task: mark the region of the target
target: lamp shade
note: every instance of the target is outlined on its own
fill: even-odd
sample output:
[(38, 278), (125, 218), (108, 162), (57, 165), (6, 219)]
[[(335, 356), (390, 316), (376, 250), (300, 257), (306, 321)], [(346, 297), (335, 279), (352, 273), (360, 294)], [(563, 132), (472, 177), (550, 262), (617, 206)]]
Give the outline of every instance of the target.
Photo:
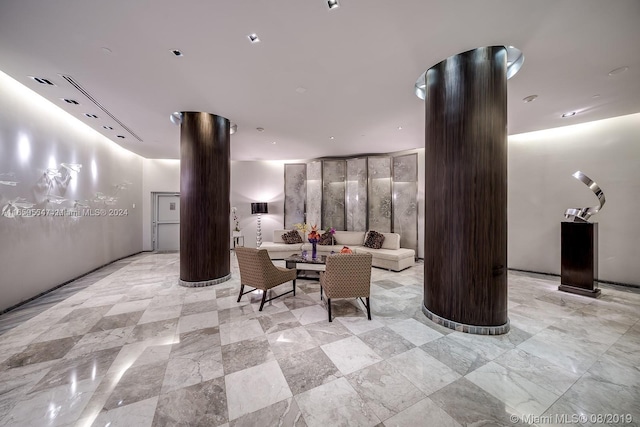
[(268, 212), (268, 204), (266, 203), (251, 203), (251, 213), (254, 214), (267, 214)]

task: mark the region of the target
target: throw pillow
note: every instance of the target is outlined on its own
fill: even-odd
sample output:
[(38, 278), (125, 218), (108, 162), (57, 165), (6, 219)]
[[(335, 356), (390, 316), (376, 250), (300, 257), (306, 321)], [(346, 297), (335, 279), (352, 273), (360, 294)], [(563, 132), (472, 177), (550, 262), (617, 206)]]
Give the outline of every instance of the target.
[(351, 254), (354, 252), (349, 247), (345, 246), (344, 245), (340, 252), (342, 254)]
[(288, 244), (292, 244), (303, 243), (302, 239), (299, 233), (295, 230), (291, 230), (286, 233), (282, 234), (281, 237), (284, 242)]
[(372, 230), (368, 232), (367, 237), (365, 240), (364, 245), (366, 247), (374, 249), (379, 249), (381, 248), (385, 238), (383, 234), (377, 232)]
[(320, 237), (318, 243), (320, 245), (332, 245), (333, 241), (332, 240), (332, 235), (328, 232), (324, 232)]

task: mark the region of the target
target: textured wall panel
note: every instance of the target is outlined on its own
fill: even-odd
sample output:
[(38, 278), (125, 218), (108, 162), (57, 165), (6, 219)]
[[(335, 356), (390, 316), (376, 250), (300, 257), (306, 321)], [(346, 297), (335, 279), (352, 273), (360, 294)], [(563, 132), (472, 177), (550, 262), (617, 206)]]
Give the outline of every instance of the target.
[(314, 224), (321, 225), (322, 190), (322, 161), (315, 161), (307, 164), (307, 202), (306, 223), (314, 225)]
[(322, 228), (333, 227), (337, 230), (346, 230), (345, 213), (345, 202), (346, 160), (326, 160), (321, 163), (323, 163), (323, 189), (322, 212)]
[(368, 229), (380, 232), (391, 232), (392, 201), (391, 186), (391, 157), (368, 157), (368, 163), (369, 181), (368, 200), (369, 222)]
[(305, 222), (306, 192), (306, 164), (285, 164), (284, 176), (285, 184), (284, 219), (284, 225), (285, 229), (292, 229), (295, 224)]
[(410, 154), (408, 155), (393, 157), (393, 231), (401, 235), (401, 247), (413, 249), (417, 251), (418, 237), (418, 214), (417, 210), (418, 170), (418, 161), (417, 154)]
[(347, 178), (346, 199), (347, 219), (346, 230), (351, 231), (367, 231), (367, 163), (366, 158), (358, 158), (356, 159), (347, 159)]

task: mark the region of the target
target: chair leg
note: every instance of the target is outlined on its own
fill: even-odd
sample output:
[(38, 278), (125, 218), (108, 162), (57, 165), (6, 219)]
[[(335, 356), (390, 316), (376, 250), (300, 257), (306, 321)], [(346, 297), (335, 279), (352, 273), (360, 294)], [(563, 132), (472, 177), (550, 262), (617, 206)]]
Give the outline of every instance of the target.
[(370, 301), (369, 297), (366, 297), (367, 304), (366, 305), (367, 310), (368, 320), (371, 320), (370, 302)]
[(293, 294), (295, 297), (296, 293), (296, 279), (293, 279)]
[(267, 290), (264, 290), (263, 293), (261, 304), (259, 310), (260, 311), (262, 311), (263, 307), (265, 303), (266, 299)]
[(321, 284), (320, 292), (321, 300), (322, 300), (323, 293), (323, 289)]
[(332, 322), (331, 307), (331, 299), (329, 298), (327, 298), (328, 312), (329, 322)]
[(244, 285), (242, 283), (241, 285), (240, 292), (238, 297), (237, 302), (240, 302), (241, 298), (243, 294)]

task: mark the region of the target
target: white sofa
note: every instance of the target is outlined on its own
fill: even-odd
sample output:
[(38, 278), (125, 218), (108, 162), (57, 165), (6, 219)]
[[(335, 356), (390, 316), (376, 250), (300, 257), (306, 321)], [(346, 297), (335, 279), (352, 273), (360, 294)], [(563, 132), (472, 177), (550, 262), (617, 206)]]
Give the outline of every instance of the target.
[[(317, 245), (318, 255), (327, 255), (333, 252), (339, 252), (344, 246), (348, 246), (355, 253), (372, 253), (372, 266), (399, 272), (415, 264), (415, 250), (400, 247), (400, 235), (396, 233), (382, 233), (385, 238), (381, 249), (373, 249), (363, 246), (366, 232), (348, 231), (336, 231), (334, 235), (335, 245)], [(284, 243), (281, 236), (289, 230), (274, 230), (273, 242), (266, 242), (260, 247), (267, 250), (271, 259), (282, 259), (294, 254), (299, 254), (305, 250), (311, 253), (312, 245), (304, 238), (305, 243), (291, 244)]]

